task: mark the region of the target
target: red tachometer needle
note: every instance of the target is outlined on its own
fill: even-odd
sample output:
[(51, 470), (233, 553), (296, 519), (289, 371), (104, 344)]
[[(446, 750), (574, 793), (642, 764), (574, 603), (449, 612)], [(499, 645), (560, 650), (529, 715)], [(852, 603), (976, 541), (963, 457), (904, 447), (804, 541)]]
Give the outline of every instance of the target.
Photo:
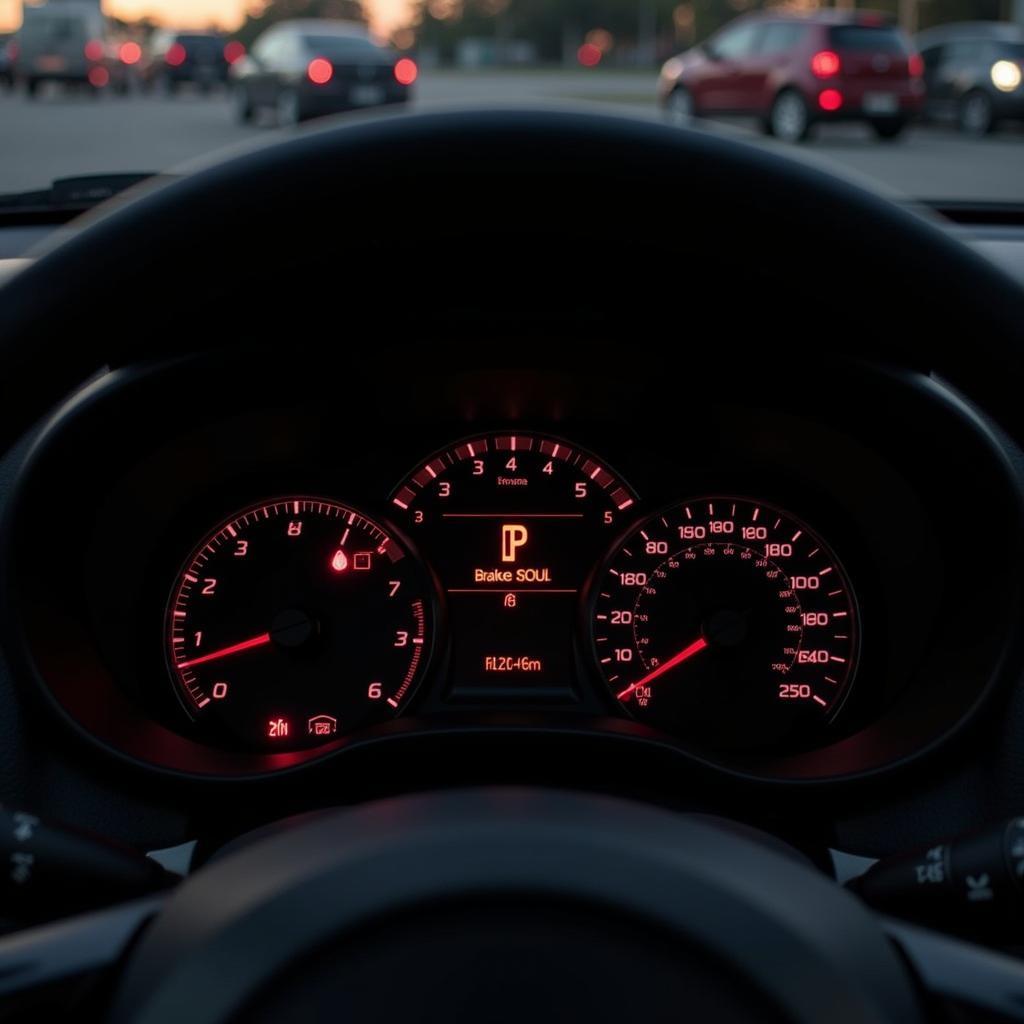
[(270, 643), (271, 639), (271, 633), (267, 632), (246, 640), (187, 661), (176, 663), (179, 670), (226, 657), (234, 654)]
[(637, 681), (633, 683), (617, 695), (619, 700), (625, 700), (640, 687), (652, 681), (685, 661), (708, 646), (708, 641), (701, 637)]

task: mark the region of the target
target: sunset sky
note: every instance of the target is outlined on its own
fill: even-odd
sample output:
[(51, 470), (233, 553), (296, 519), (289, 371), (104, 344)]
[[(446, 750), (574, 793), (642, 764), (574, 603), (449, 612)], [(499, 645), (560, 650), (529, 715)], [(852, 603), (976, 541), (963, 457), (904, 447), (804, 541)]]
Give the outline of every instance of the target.
[[(104, 10), (111, 15), (128, 18), (137, 18), (147, 14), (166, 24), (186, 28), (208, 27), (212, 22), (229, 29), (238, 26), (252, 0), (104, 0)], [(401, 22), (407, 7), (407, 0), (364, 0), (364, 6), (370, 16), (374, 30), (385, 32)], [(0, 0), (0, 31), (9, 31), (17, 27), (21, 19), (21, 0)]]

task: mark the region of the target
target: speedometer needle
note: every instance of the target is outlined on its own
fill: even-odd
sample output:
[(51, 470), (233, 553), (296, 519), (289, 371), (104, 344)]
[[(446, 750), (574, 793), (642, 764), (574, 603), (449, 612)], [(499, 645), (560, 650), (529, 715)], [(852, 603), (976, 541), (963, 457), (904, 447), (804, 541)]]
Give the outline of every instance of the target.
[(652, 681), (682, 663), (708, 646), (707, 640), (702, 637), (690, 644), (671, 658), (661, 664), (639, 680), (633, 683), (617, 695), (619, 700), (626, 700), (639, 688)]
[(187, 661), (176, 663), (179, 670), (219, 659), (257, 647), (267, 644), (271, 642), (271, 634), (267, 632), (246, 640)]

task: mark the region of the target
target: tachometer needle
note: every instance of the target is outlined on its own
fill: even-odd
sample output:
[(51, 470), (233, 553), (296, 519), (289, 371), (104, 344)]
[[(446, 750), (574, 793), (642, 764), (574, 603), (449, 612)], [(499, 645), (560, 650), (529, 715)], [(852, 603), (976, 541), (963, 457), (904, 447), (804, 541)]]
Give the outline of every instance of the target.
[(708, 646), (707, 640), (701, 637), (661, 664), (639, 680), (633, 683), (617, 695), (619, 700), (626, 700), (638, 689), (679, 665)]
[(271, 633), (267, 632), (246, 640), (187, 661), (176, 663), (176, 667), (180, 669), (191, 667), (211, 661), (227, 657), (234, 654), (270, 643), (271, 639)]

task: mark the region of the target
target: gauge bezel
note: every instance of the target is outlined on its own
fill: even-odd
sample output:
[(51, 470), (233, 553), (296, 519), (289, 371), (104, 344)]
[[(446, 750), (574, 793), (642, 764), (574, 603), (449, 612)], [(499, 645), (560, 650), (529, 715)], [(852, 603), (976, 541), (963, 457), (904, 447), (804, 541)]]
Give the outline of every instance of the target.
[[(198, 735), (205, 733), (205, 724), (193, 702), (186, 697), (184, 681), (173, 657), (171, 640), (174, 609), (181, 593), (182, 581), (203, 550), (237, 521), (273, 506), (304, 502), (320, 504), (354, 515), (403, 549), (405, 557), (410, 558), (424, 581), (422, 597), (426, 613), (423, 642), (418, 646), (422, 652), (400, 704), (384, 717), (338, 734), (342, 737), (392, 721), (413, 706), (424, 681), (433, 669), (438, 642), (441, 602), (436, 580), (412, 544), (399, 530), (369, 514), (353, 503), (321, 494), (301, 493), (288, 493), (274, 497), (252, 501), (219, 521), (214, 529), (206, 531), (182, 563), (169, 588), (162, 625), (162, 645), (168, 680), (182, 710)], [(329, 740), (322, 743), (287, 748), (289, 752), (296, 750), (320, 750), (335, 741)], [(214, 732), (210, 742), (236, 750), (237, 744), (219, 742)]]
[(844, 562), (829, 541), (801, 515), (794, 514), (776, 502), (736, 491), (702, 491), (665, 503), (635, 519), (631, 526), (620, 534), (593, 573), (587, 584), (584, 603), (586, 647), (592, 671), (604, 686), (610, 699), (622, 715), (645, 726), (715, 757), (729, 757), (735, 750), (720, 751), (702, 744), (697, 736), (667, 729), (646, 720), (621, 701), (601, 665), (596, 636), (596, 615), (602, 582), (629, 541), (650, 522), (677, 512), (684, 507), (713, 503), (742, 503), (770, 510), (815, 539), (842, 580), (847, 597), (852, 621), (849, 651), (851, 666), (845, 676), (839, 696), (822, 716), (819, 734), (806, 737), (804, 742), (792, 743), (779, 748), (778, 753), (800, 751), (827, 744), (835, 737), (827, 729), (838, 722), (854, 691), (860, 669), (864, 630), (858, 593)]

